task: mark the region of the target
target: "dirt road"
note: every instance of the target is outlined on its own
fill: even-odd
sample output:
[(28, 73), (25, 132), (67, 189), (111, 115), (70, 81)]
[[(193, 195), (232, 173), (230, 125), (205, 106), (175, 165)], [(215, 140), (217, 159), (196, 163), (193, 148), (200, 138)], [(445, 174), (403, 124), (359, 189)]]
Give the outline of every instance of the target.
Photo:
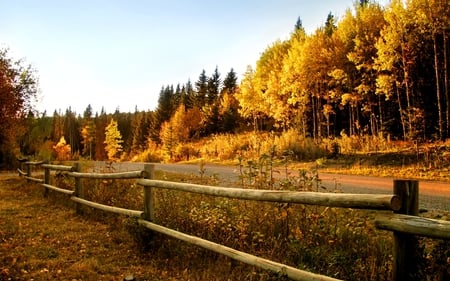
[[(387, 194), (392, 193), (394, 178), (384, 177), (376, 177), (347, 175), (324, 173), (320, 173), (321, 185), (328, 190), (332, 190), (337, 189), (347, 193)], [(433, 210), (431, 209), (450, 211), (450, 183), (430, 181), (419, 181), (419, 192), (420, 196), (419, 203), (421, 209)], [(204, 168), (205, 175), (210, 176), (216, 176), (221, 180), (225, 180), (232, 183), (238, 182), (240, 173), (238, 167), (222, 166), (221, 165), (207, 164)], [(154, 169), (171, 172), (175, 172), (199, 175), (200, 171), (199, 165), (187, 164), (162, 164), (156, 163)], [(118, 171), (126, 171), (143, 169), (143, 163), (117, 163), (114, 168)]]

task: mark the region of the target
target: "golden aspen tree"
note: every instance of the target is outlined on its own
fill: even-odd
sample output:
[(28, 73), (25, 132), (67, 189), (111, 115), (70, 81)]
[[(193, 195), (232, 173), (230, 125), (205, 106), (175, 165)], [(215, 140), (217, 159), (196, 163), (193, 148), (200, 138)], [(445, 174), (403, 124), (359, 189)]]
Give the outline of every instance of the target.
[(117, 122), (113, 119), (111, 119), (110, 123), (106, 126), (105, 131), (105, 140), (104, 142), (105, 146), (105, 150), (107, 154), (109, 160), (117, 160), (121, 151), (123, 150), (122, 144), (123, 142), (121, 134), (119, 130), (118, 131), (118, 126)]

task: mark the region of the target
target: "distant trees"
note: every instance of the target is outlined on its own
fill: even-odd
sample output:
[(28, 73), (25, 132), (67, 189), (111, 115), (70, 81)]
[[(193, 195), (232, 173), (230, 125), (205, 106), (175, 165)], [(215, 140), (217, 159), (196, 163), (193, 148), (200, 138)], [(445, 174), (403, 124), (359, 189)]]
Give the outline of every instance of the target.
[(94, 119), (96, 131), (95, 140), (95, 159), (98, 160), (103, 160), (107, 159), (107, 156), (104, 144), (105, 140), (105, 134), (106, 128), (108, 124), (108, 117), (104, 109), (105, 108), (102, 108), (99, 116), (97, 113)]
[(133, 131), (132, 136), (132, 145), (131, 150), (133, 154), (137, 154), (143, 152), (147, 147), (148, 141), (150, 137), (150, 130), (149, 130), (152, 125), (153, 121), (153, 114), (145, 112), (141, 112), (135, 111), (133, 118), (132, 125)]
[(220, 117), (219, 122), (220, 126), (218, 128), (220, 132), (232, 133), (240, 126), (241, 120), (238, 111), (239, 105), (235, 96), (238, 90), (238, 80), (237, 75), (233, 68), (227, 73), (227, 74), (223, 81), (223, 86), (220, 95), (219, 115)]
[(82, 141), (83, 147), (83, 155), (87, 155), (90, 159), (92, 159), (93, 153), (94, 148), (93, 147), (96, 135), (96, 131), (95, 124), (94, 120), (92, 118), (92, 114), (93, 114), (91, 105), (88, 105), (83, 115), (83, 126), (81, 130)]

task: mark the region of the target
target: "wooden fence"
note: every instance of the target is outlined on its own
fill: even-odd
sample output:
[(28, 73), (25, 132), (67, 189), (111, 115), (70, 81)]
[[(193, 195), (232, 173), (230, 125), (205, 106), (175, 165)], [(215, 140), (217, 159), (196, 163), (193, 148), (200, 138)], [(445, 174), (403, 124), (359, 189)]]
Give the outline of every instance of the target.
[[(214, 196), (233, 198), (237, 199), (326, 206), (348, 208), (382, 210), (389, 210), (394, 212), (388, 215), (384, 213), (376, 218), (375, 222), (376, 228), (393, 231), (394, 235), (394, 281), (415, 280), (415, 273), (419, 268), (414, 253), (418, 245), (417, 235), (442, 239), (450, 239), (450, 221), (422, 218), (418, 216), (419, 210), (418, 206), (419, 190), (418, 182), (411, 180), (393, 180), (393, 195), (355, 194), (344, 194), (313, 192), (300, 192), (231, 188), (161, 181), (153, 179), (154, 165), (150, 164), (144, 164), (144, 170), (118, 173), (81, 173), (79, 163), (70, 166), (45, 164), (41, 162), (24, 162), (25, 168), (18, 169), (19, 176), (23, 176), (29, 181), (40, 183), (45, 189), (45, 195), (50, 190), (69, 195), (71, 200), (77, 203), (77, 212), (83, 205), (105, 211), (137, 218), (140, 225), (152, 230), (204, 248), (257, 267), (275, 272), (294, 280), (311, 280), (324, 281), (337, 279), (309, 272), (233, 249), (229, 247), (171, 229), (154, 223), (153, 188), (169, 189)], [(144, 210), (132, 210), (101, 204), (84, 199), (84, 188), (80, 181), (81, 178), (104, 179), (137, 179), (137, 184), (144, 187)], [(50, 184), (50, 171), (57, 171), (64, 172), (75, 179), (75, 185), (73, 190), (63, 189)], [(32, 168), (38, 166), (44, 168), (44, 179), (32, 177)]]

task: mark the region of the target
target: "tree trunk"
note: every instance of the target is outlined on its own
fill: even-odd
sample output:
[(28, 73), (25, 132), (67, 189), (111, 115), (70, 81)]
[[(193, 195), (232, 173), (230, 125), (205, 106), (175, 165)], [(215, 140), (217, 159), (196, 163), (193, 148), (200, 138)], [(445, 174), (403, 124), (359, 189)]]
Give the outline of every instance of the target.
[(316, 118), (316, 114), (314, 94), (312, 94), (311, 97), (312, 109), (313, 125), (313, 139), (316, 140), (317, 138), (317, 133)]
[(443, 38), (444, 66), (444, 96), (446, 97), (447, 105), (446, 123), (447, 127), (446, 134), (448, 136), (450, 132), (450, 100), (448, 88), (448, 62), (447, 51), (448, 53), (447, 46), (447, 36), (445, 28), (443, 30)]
[(437, 104), (438, 110), (438, 120), (439, 138), (443, 140), (443, 120), (442, 113), (441, 94), (439, 74), (439, 67), (438, 56), (437, 43), (436, 36), (437, 36), (435, 32), (433, 32), (433, 40), (434, 60), (435, 69), (436, 89)]
[(357, 135), (361, 135), (361, 128), (360, 115), (359, 104), (357, 100), (355, 103), (354, 111), (355, 109), (356, 115), (355, 126)]
[(410, 83), (409, 78), (409, 71), (408, 62), (405, 51), (405, 46), (403, 42), (401, 45), (402, 60), (403, 68), (403, 82), (405, 86), (405, 90), (407, 105), (407, 110), (406, 110), (408, 126), (408, 131), (407, 135), (409, 139), (411, 138), (411, 134), (413, 130), (412, 125), (411, 119), (411, 114), (412, 104), (410, 99), (411, 95)]
[(397, 102), (398, 102), (400, 118), (402, 126), (403, 134), (403, 140), (406, 140), (406, 125), (405, 123), (403, 109), (400, 96), (400, 92), (397, 86), (395, 86), (396, 88), (397, 98)]
[(349, 102), (348, 106), (349, 110), (349, 136), (350, 136), (354, 134), (353, 128), (354, 124), (353, 115), (353, 108)]
[(330, 137), (330, 115), (328, 114), (326, 114), (327, 131), (327, 137)]
[(379, 133), (380, 131), (383, 135), (384, 133), (384, 128), (383, 111), (383, 106), (381, 98), (381, 95), (378, 95), (378, 101), (379, 119)]

